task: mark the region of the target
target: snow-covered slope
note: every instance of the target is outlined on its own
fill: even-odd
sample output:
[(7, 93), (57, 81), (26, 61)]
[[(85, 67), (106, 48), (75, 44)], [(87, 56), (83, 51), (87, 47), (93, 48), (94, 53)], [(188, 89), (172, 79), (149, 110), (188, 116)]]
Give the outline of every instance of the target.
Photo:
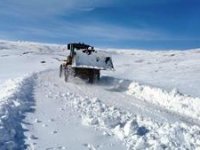
[[(16, 42), (0, 41), (0, 66), (1, 70), (0, 77), (0, 83), (1, 83), (7, 79), (12, 79), (28, 73), (31, 73), (44, 70), (50, 68), (56, 68), (59, 64), (59, 59), (64, 57), (66, 54), (66, 50), (64, 53), (65, 46), (59, 45), (53, 45), (43, 44), (24, 42)], [(42, 63), (42, 61), (44, 61), (47, 63)]]
[(0, 66), (1, 70), (0, 77), (0, 149), (88, 149), (92, 150), (97, 149), (174, 149), (196, 149), (200, 148), (200, 122), (199, 118), (200, 112), (198, 108), (200, 107), (200, 66), (200, 50), (174, 51), (154, 51), (154, 52), (134, 50), (105, 50), (112, 56), (115, 68), (115, 71), (109, 72), (103, 71), (101, 81), (93, 85), (88, 84), (81, 80), (76, 78), (71, 80), (67, 83), (58, 77), (58, 71), (59, 65), (68, 52), (64, 51), (65, 45), (54, 45), (23, 42), (16, 42), (0, 41)]
[(109, 76), (113, 76), (117, 78), (123, 78), (136, 81), (140, 83), (161, 88), (161, 89), (165, 89), (170, 92), (172, 89), (177, 88), (180, 92), (188, 95), (192, 95), (194, 97), (200, 97), (200, 91), (199, 87), (200, 83), (200, 66), (199, 68), (200, 60), (200, 48), (195, 50), (177, 51), (156, 51), (152, 52), (146, 51), (114, 51), (112, 55), (114, 64), (115, 64), (116, 72), (107, 73)]

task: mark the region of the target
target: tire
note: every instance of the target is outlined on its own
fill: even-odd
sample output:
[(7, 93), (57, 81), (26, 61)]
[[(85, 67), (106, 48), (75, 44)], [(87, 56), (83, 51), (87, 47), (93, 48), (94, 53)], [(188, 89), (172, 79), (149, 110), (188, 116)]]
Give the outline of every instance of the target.
[(66, 83), (68, 80), (68, 73), (67, 69), (68, 68), (64, 69), (64, 79)]
[(89, 77), (89, 83), (93, 84), (94, 80), (94, 78), (93, 77)]
[(88, 82), (92, 84), (93, 82), (94, 84), (94, 79), (95, 75), (93, 70), (90, 70), (89, 73), (89, 81)]
[(99, 70), (96, 76), (98, 82), (100, 79), (100, 72)]
[(63, 69), (63, 65), (61, 64), (59, 68), (59, 77), (61, 78), (62, 77)]

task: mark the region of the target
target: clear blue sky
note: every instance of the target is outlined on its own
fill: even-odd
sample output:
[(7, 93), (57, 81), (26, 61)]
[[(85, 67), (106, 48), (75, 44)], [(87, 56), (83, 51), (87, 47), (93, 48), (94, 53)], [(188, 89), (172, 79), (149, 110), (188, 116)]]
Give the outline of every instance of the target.
[(41, 42), (58, 43), (64, 44), (68, 42), (84, 42), (99, 47), (128, 48), (153, 49), (177, 49), (200, 48), (200, 0), (0, 0), (0, 39), (11, 40), (24, 40)]

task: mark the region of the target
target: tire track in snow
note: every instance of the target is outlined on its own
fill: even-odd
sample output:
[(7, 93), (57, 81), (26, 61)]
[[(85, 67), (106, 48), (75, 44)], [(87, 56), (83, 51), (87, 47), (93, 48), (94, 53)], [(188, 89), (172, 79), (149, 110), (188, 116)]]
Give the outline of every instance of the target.
[(125, 147), (120, 140), (111, 136), (104, 136), (101, 131), (96, 130), (92, 128), (86, 127), (81, 124), (80, 112), (76, 111), (72, 107), (67, 105), (70, 101), (69, 93), (64, 82), (59, 83), (59, 78), (57, 78), (57, 73), (53, 75), (49, 74), (49, 70), (41, 73), (40, 72), (37, 76), (34, 94), (35, 100), (36, 101), (35, 112), (27, 115), (25, 121), (32, 123), (26, 127), (31, 131), (25, 134), (27, 137), (26, 143), (27, 143), (30, 149), (89, 149), (93, 148), (101, 150), (102, 149), (113, 149), (120, 150), (125, 149)]
[(9, 80), (2, 85), (0, 91), (0, 144), (0, 149), (25, 149), (26, 147), (25, 143), (24, 141), (26, 137), (24, 135), (25, 130), (23, 126), (23, 125), (27, 123), (23, 122), (24, 117), (25, 119), (26, 113), (33, 112), (35, 103), (34, 102), (33, 93), (34, 81), (36, 77), (35, 75), (31, 75), (33, 76), (19, 78), (11, 80)]

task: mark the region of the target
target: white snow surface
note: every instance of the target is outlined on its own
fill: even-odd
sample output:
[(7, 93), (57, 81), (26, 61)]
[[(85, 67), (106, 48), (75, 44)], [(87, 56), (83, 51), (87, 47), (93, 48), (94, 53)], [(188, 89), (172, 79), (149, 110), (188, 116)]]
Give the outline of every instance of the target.
[(91, 150), (114, 149), (118, 150), (127, 149), (200, 149), (200, 113), (199, 109), (200, 105), (200, 49), (181, 51), (154, 51), (128, 50), (120, 50), (108, 49), (103, 52), (109, 55), (112, 55), (115, 71), (111, 72), (102, 71), (102, 76), (100, 81), (92, 85), (77, 78), (71, 78), (66, 84), (63, 78), (58, 77), (58, 70), (59, 66), (66, 57), (68, 52), (64, 50), (66, 45), (56, 45), (25, 42), (18, 42), (0, 41), (0, 66), (1, 70), (0, 77), (0, 149), (42, 149), (87, 149)]
[(200, 98), (196, 97), (196, 98), (180, 93), (177, 89), (173, 89), (172, 91), (168, 92), (162, 89), (152, 87), (143, 85), (138, 84), (140, 83), (132, 82), (129, 86), (129, 91), (128, 89), (127, 93), (136, 97), (142, 100), (147, 101), (154, 104), (158, 105), (164, 108), (172, 111), (177, 112), (185, 116), (191, 117), (199, 121), (200, 123), (200, 112), (199, 108), (200, 104)]

